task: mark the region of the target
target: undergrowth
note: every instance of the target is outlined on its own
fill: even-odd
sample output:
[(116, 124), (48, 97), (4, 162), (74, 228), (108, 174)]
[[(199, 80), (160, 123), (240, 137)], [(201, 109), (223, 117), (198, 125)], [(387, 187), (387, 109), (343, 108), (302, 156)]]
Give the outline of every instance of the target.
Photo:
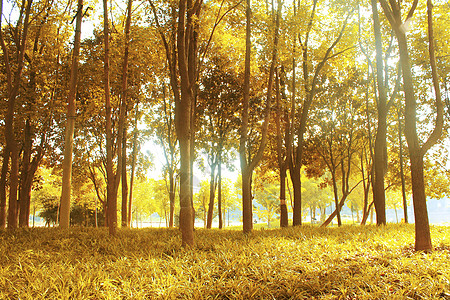
[(246, 236), (239, 231), (221, 230), (195, 230), (196, 246), (192, 249), (182, 249), (179, 231), (174, 229), (155, 229), (119, 230), (116, 237), (109, 237), (106, 229), (72, 228), (69, 232), (56, 229), (40, 228), (0, 233), (0, 299), (446, 299), (450, 300), (450, 227), (432, 227), (433, 244), (436, 248), (432, 253), (417, 253), (413, 251), (414, 228), (410, 225), (389, 225), (385, 227), (365, 226), (345, 226), (341, 228), (328, 228), (306, 227), (269, 230), (258, 230)]

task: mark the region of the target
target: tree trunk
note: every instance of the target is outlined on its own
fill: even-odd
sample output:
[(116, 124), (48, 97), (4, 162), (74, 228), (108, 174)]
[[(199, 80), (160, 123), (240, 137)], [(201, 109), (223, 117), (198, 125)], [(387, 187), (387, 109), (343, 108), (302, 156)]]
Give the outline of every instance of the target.
[(278, 30), (281, 11), (281, 1), (278, 1), (278, 10), (276, 23), (277, 23), (274, 35), (274, 43), (272, 51), (272, 59), (269, 71), (269, 75), (263, 124), (261, 130), (261, 141), (256, 153), (252, 159), (250, 155), (247, 161), (248, 124), (249, 106), (250, 78), (251, 24), (251, 13), (250, 0), (247, 0), (246, 9), (246, 49), (245, 58), (244, 81), (244, 93), (241, 120), (241, 134), (239, 148), (242, 178), (243, 224), (243, 233), (249, 233), (253, 228), (251, 184), (252, 176), (253, 171), (262, 158), (267, 142), (268, 127), (270, 116), (272, 91), (274, 78), (276, 59), (277, 61), (278, 41), (279, 35)]
[(30, 165), (31, 161), (32, 143), (31, 125), (29, 120), (27, 119), (25, 123), (24, 134), (23, 150), (22, 161), (22, 168), (20, 176), (20, 181), (21, 183), (19, 191), (19, 227), (29, 227), (29, 213), (30, 197), (32, 181), (34, 174), (35, 173), (31, 174), (31, 169)]
[[(277, 151), (278, 163), (280, 186), (280, 227), (288, 227), (288, 218), (286, 202), (286, 169), (289, 162), (287, 160), (290, 158), (291, 140), (290, 124), (288, 119), (287, 114), (282, 114), (282, 110), (280, 98), (280, 84), (281, 86), (281, 93), (284, 95), (283, 100), (287, 100), (286, 99), (284, 91), (285, 85), (284, 78), (280, 78), (280, 77), (276, 68), (275, 72), (276, 82), (276, 114), (275, 118), (277, 138)], [(281, 129), (281, 122), (282, 118), (286, 122), (285, 127), (286, 150), (283, 154), (282, 136)], [(281, 74), (284, 75), (284, 71), (282, 68)]]
[(400, 111), (398, 111), (398, 126), (399, 146), (399, 151), (400, 171), (401, 178), (402, 192), (402, 199), (404, 215), (404, 223), (408, 224), (408, 218), (406, 192), (406, 185), (404, 171), (403, 152), (402, 131), (400, 115)]
[(170, 204), (169, 219), (169, 226), (171, 229), (174, 225), (174, 221), (175, 201), (175, 185), (174, 172), (171, 168), (169, 171), (169, 200)]
[[(106, 159), (107, 179), (107, 204), (108, 226), (110, 235), (115, 235), (117, 224), (117, 193), (115, 189), (116, 179), (113, 168), (113, 147), (112, 124), (112, 110), (110, 98), (110, 78), (109, 71), (110, 73), (109, 50), (109, 31), (108, 8), (108, 0), (103, 0), (104, 33), (104, 83), (106, 123), (106, 149), (107, 155)], [(116, 170), (119, 171), (119, 166)]]
[(301, 186), (301, 176), (300, 171), (296, 170), (296, 168), (294, 168), (290, 173), (293, 189), (293, 222), (293, 226), (298, 226), (302, 225), (302, 209), (301, 205), (302, 201)]
[(121, 221), (121, 225), (122, 227), (126, 227), (128, 226), (128, 222), (127, 218), (128, 218), (127, 208), (128, 192), (127, 171), (126, 166), (127, 168), (127, 156), (126, 152), (127, 148), (127, 129), (125, 125), (124, 127), (122, 141), (122, 170), (121, 174), (122, 178), (121, 182), (122, 186), (122, 194)]
[(9, 167), (10, 155), (10, 151), (9, 153), (8, 149), (4, 148), (3, 153), (2, 167), (1, 171), (0, 180), (0, 228), (5, 228), (6, 226), (6, 215), (7, 217), (6, 210), (7, 204), (6, 183), (7, 175)]
[(338, 222), (338, 226), (340, 226), (342, 225), (340, 213), (340, 210), (343, 205), (340, 205), (338, 192), (337, 185), (337, 181), (335, 173), (335, 170), (332, 170), (332, 174), (333, 190), (335, 202), (335, 212), (337, 216)]
[(223, 228), (223, 224), (222, 205), (222, 179), (221, 170), (222, 166), (221, 161), (221, 154), (219, 154), (218, 167), (218, 209), (219, 225), (219, 229), (221, 229)]
[(244, 77), (244, 84), (243, 88), (244, 92), (243, 98), (241, 119), (239, 152), (242, 178), (242, 187), (243, 225), (243, 233), (249, 233), (253, 227), (252, 216), (251, 179), (250, 181), (251, 172), (249, 172), (246, 154), (246, 145), (248, 137), (249, 106), (250, 82), (250, 68), (251, 46), (251, 5), (250, 0), (246, 0), (246, 43)]
[(336, 208), (325, 221), (321, 226), (321, 227), (325, 227), (329, 225), (334, 218), (342, 208), (344, 206), (345, 200), (346, 200), (348, 195), (343, 195), (343, 196), (339, 202)]
[(180, 228), (182, 235), (182, 246), (191, 248), (194, 244), (194, 219), (191, 195), (191, 129), (191, 118), (193, 98), (193, 91), (192, 89), (195, 79), (191, 77), (192, 70), (195, 66), (195, 62), (191, 60), (190, 50), (192, 50), (193, 35), (192, 31), (193, 29), (192, 18), (194, 13), (191, 0), (179, 0), (179, 7), (177, 37), (178, 63), (180, 78), (180, 84), (181, 96), (179, 102), (176, 102), (176, 128), (180, 149), (180, 212), (179, 216)]
[(132, 4), (133, 0), (128, 0), (127, 7), (127, 11), (125, 27), (125, 41), (124, 58), (122, 72), (122, 108), (124, 111), (125, 118), (124, 121), (122, 141), (122, 183), (122, 227), (128, 227), (127, 201), (128, 195), (127, 173), (126, 169), (127, 163), (127, 156), (126, 152), (127, 146), (127, 128), (126, 124), (127, 112), (128, 90), (128, 71), (130, 30), (131, 24)]
[(78, 0), (77, 9), (76, 24), (74, 45), (72, 58), (70, 78), (69, 94), (68, 98), (67, 115), (65, 135), (63, 168), (62, 187), (60, 206), (60, 213), (59, 226), (63, 229), (68, 229), (70, 224), (70, 211), (71, 191), (72, 169), (73, 141), (75, 123), (76, 113), (76, 104), (75, 102), (77, 86), (79, 52), (80, 48), (81, 27), (83, 12), (83, 0)]
[(136, 109), (134, 122), (133, 143), (132, 158), (131, 165), (130, 188), (128, 204), (128, 214), (127, 219), (128, 227), (131, 227), (132, 223), (131, 224), (132, 214), (132, 209), (133, 191), (134, 179), (135, 175), (138, 146), (137, 147), (138, 141), (138, 131), (137, 127), (138, 117), (138, 113), (139, 103), (136, 103)]
[[(434, 47), (434, 38), (432, 20), (432, 5), (431, 0), (427, 0), (427, 13), (428, 31), (429, 53), (434, 89), (435, 93), (436, 117), (434, 129), (426, 141), (421, 147), (416, 124), (417, 105), (414, 88), (414, 83), (410, 61), (406, 34), (403, 28), (403, 23), (401, 19), (400, 6), (390, 7), (386, 0), (380, 0), (380, 3), (394, 31), (397, 38), (403, 78), (403, 88), (405, 95), (405, 135), (407, 140), (411, 165), (411, 173), (413, 200), (415, 220), (415, 247), (416, 251), (431, 251), (432, 247), (426, 201), (424, 177), (423, 176), (423, 158), (426, 153), (438, 140), (442, 134), (443, 124), (443, 109), (435, 60)], [(418, 4), (415, 0), (413, 7), (408, 14), (407, 20), (413, 16), (415, 6)]]
[(387, 102), (387, 94), (383, 76), (384, 68), (383, 66), (382, 51), (381, 30), (377, 7), (377, 0), (371, 0), (374, 25), (374, 32), (376, 48), (376, 61), (377, 79), (378, 101), (377, 106), (378, 118), (377, 131), (375, 140), (374, 155), (374, 168), (375, 174), (373, 190), (373, 194), (377, 220), (377, 225), (386, 225), (385, 198), (384, 178), (385, 172), (385, 167), (387, 163), (385, 152), (386, 146), (387, 122), (387, 115), (388, 111)]
[(243, 232), (245, 233), (249, 233), (251, 232), (253, 228), (252, 205), (251, 181), (251, 173), (244, 173), (243, 171), (242, 176), (242, 191), (243, 211), (242, 209), (243, 215), (242, 217), (243, 221)]
[(10, 149), (11, 153), (11, 159), (10, 182), (9, 198), (8, 215), (8, 229), (13, 229), (17, 228), (17, 197), (18, 187), (19, 159), (19, 155), (17, 147), (13, 147)]
[(207, 221), (206, 228), (210, 229), (212, 227), (212, 223), (214, 206), (215, 193), (215, 189), (216, 183), (215, 185), (216, 180), (215, 173), (216, 164), (213, 162), (211, 165), (210, 172), (211, 170), (210, 179), (210, 189), (209, 202), (207, 216)]
[(282, 168), (280, 171), (280, 227), (288, 227), (288, 214), (286, 202), (286, 168)]

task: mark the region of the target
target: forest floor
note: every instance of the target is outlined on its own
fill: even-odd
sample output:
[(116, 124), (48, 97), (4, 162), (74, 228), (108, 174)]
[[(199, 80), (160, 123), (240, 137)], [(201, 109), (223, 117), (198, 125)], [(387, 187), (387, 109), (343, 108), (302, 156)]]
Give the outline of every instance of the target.
[(432, 237), (435, 250), (430, 253), (418, 253), (413, 251), (414, 235), (414, 225), (402, 224), (383, 227), (367, 226), (344, 226), (340, 228), (320, 228), (309, 226), (269, 230), (256, 230), (247, 236), (239, 231), (221, 230), (195, 230), (196, 246), (191, 249), (182, 249), (180, 233), (175, 229), (120, 229), (115, 237), (109, 237), (106, 229), (72, 228), (69, 232), (53, 228), (39, 228), (14, 231), (0, 231), (0, 299), (450, 299), (450, 227), (432, 227)]

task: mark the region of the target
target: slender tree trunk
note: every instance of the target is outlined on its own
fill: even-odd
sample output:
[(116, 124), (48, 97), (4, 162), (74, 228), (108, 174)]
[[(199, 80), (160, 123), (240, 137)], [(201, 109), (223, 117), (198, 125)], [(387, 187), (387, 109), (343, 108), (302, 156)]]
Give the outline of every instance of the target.
[(127, 129), (126, 122), (127, 112), (128, 90), (128, 70), (129, 50), (130, 30), (131, 24), (132, 4), (133, 0), (128, 0), (127, 7), (127, 12), (125, 28), (125, 43), (124, 58), (122, 70), (122, 108), (124, 111), (124, 124), (123, 128), (122, 145), (122, 188), (122, 227), (127, 227), (128, 223), (127, 202), (128, 195), (127, 174), (126, 168), (127, 164), (127, 156), (126, 152), (127, 146)]
[(340, 205), (338, 192), (336, 175), (335, 174), (335, 170), (332, 170), (332, 174), (333, 190), (335, 202), (335, 212), (337, 216), (338, 222), (338, 226), (340, 226), (342, 225), (340, 213), (340, 207), (341, 209), (342, 205)]
[(335, 217), (337, 216), (339, 211), (341, 210), (344, 205), (345, 201), (346, 200), (348, 195), (343, 195), (343, 196), (339, 202), (336, 208), (325, 221), (321, 226), (321, 227), (325, 227), (329, 225), (334, 218)]
[(169, 218), (169, 226), (171, 229), (174, 225), (174, 221), (175, 203), (175, 185), (174, 172), (170, 167), (169, 172), (169, 201), (170, 205)]
[[(110, 78), (109, 71), (110, 73), (109, 50), (109, 31), (108, 8), (108, 0), (103, 0), (104, 33), (104, 86), (105, 100), (106, 122), (106, 149), (107, 155), (106, 159), (107, 179), (107, 204), (108, 226), (110, 235), (115, 235), (117, 226), (117, 193), (115, 188), (116, 184), (116, 177), (113, 168), (113, 147), (112, 124), (112, 110), (110, 98)], [(116, 170), (119, 171), (119, 166)], [(119, 144), (120, 140), (118, 140)]]
[[(250, 80), (250, 71), (251, 25), (251, 13), (250, 0), (246, 1), (246, 46), (244, 76), (244, 93), (241, 118), (241, 132), (239, 149), (241, 169), (242, 179), (243, 227), (243, 233), (249, 233), (253, 227), (252, 206), (251, 183), (253, 171), (262, 158), (267, 142), (267, 136), (270, 113), (273, 84), (278, 47), (278, 26), (276, 26), (272, 55), (272, 59), (270, 67), (266, 99), (266, 105), (264, 115), (264, 120), (261, 131), (261, 141), (256, 153), (252, 159), (250, 155), (247, 161), (248, 124), (249, 116), (249, 102)], [(279, 20), (281, 12), (281, 2), (278, 0), (278, 7), (277, 22), (279, 25)]]
[(369, 205), (367, 210), (368, 211), (363, 213), (363, 217), (361, 221), (361, 225), (366, 225), (367, 220), (369, 217), (372, 211), (372, 209), (374, 202), (372, 201)]
[(246, 154), (246, 145), (248, 137), (249, 104), (250, 86), (250, 68), (251, 46), (251, 5), (250, 0), (246, 0), (246, 44), (244, 78), (244, 90), (241, 119), (240, 136), (240, 144), (239, 149), (241, 169), (242, 179), (242, 187), (243, 225), (243, 233), (249, 233), (253, 227), (252, 214), (251, 179), (250, 181), (251, 172), (249, 172)]
[(210, 229), (212, 227), (212, 223), (214, 206), (215, 195), (215, 191), (216, 183), (215, 185), (216, 180), (215, 173), (216, 164), (213, 162), (210, 169), (211, 173), (210, 178), (210, 189), (209, 202), (207, 216), (207, 221), (206, 228)]
[(6, 206), (7, 201), (6, 184), (8, 169), (9, 169), (10, 153), (8, 149), (4, 148), (3, 153), (2, 167), (1, 171), (0, 180), (0, 228), (4, 228), (6, 227), (6, 223), (7, 209), (6, 211), (7, 205)]
[[(222, 205), (222, 175), (221, 168), (222, 170), (221, 154), (219, 154), (218, 165), (218, 209), (219, 225), (219, 229), (221, 229), (223, 228), (223, 224)], [(221, 153), (221, 150), (219, 150), (219, 153)]]
[(374, 32), (376, 48), (376, 61), (377, 79), (378, 99), (377, 104), (378, 120), (374, 151), (374, 165), (375, 177), (373, 189), (373, 194), (377, 220), (377, 225), (386, 225), (385, 198), (384, 178), (386, 162), (387, 158), (385, 154), (387, 129), (387, 115), (388, 111), (387, 102), (387, 96), (386, 87), (384, 83), (383, 73), (384, 69), (382, 55), (381, 27), (380, 24), (377, 7), (377, 0), (371, 0), (374, 25)]
[(407, 207), (406, 190), (406, 185), (404, 172), (403, 151), (402, 133), (402, 129), (400, 115), (400, 111), (398, 111), (398, 126), (399, 146), (399, 151), (400, 171), (401, 178), (402, 192), (402, 198), (404, 217), (404, 222), (408, 224), (408, 214), (407, 210), (408, 206)]
[[(282, 117), (282, 111), (280, 95), (280, 84), (281, 86), (281, 92), (284, 96), (284, 79), (285, 78), (281, 79), (276, 68), (275, 72), (276, 82), (276, 114), (275, 118), (277, 138), (277, 152), (278, 164), (280, 183), (280, 227), (288, 227), (288, 218), (286, 200), (286, 169), (288, 164), (288, 160), (290, 156), (290, 149), (291, 139), (290, 124), (288, 119), (285, 113)], [(286, 141), (286, 151), (287, 152), (283, 153), (281, 126), (281, 119), (285, 119), (286, 124), (285, 125), (287, 131), (285, 135)], [(282, 68), (281, 74), (285, 75), (284, 74), (284, 70)]]
[(290, 174), (293, 190), (293, 226), (298, 226), (302, 225), (302, 211), (301, 204), (302, 202), (301, 197), (302, 197), (301, 190), (301, 175), (299, 170), (299, 172), (294, 168)]
[(280, 170), (280, 227), (288, 227), (288, 214), (286, 202), (286, 179), (287, 175), (286, 172), (286, 168), (282, 168), (282, 170)]
[(70, 224), (70, 210), (71, 192), (72, 170), (73, 140), (76, 114), (76, 104), (75, 102), (77, 86), (78, 66), (79, 55), (80, 47), (81, 27), (83, 12), (83, 0), (78, 0), (77, 9), (76, 24), (74, 45), (72, 57), (68, 102), (65, 135), (63, 168), (62, 187), (60, 206), (59, 226), (63, 229), (68, 229)]
[(32, 178), (31, 169), (30, 165), (31, 161), (32, 143), (31, 125), (29, 120), (27, 119), (25, 123), (24, 134), (23, 150), (22, 161), (22, 168), (20, 176), (19, 201), (19, 227), (28, 227), (29, 223), (29, 198), (31, 190)]
[[(380, 0), (380, 3), (394, 31), (397, 38), (403, 78), (403, 88), (405, 95), (405, 134), (408, 146), (410, 161), (413, 200), (415, 220), (415, 247), (416, 251), (431, 251), (432, 247), (425, 193), (425, 184), (423, 174), (423, 158), (426, 153), (438, 140), (442, 134), (443, 124), (443, 109), (435, 60), (434, 47), (434, 38), (432, 20), (432, 5), (431, 0), (427, 0), (427, 13), (428, 31), (429, 53), (434, 89), (435, 93), (436, 117), (434, 129), (424, 144), (421, 147), (417, 129), (417, 105), (414, 87), (414, 83), (410, 61), (406, 34), (403, 28), (403, 23), (401, 19), (400, 6), (391, 7), (385, 0)], [(417, 1), (414, 1), (413, 7), (408, 14), (407, 20), (413, 16)]]
[(128, 204), (128, 215), (127, 217), (128, 227), (131, 227), (132, 211), (133, 189), (135, 175), (136, 165), (138, 146), (138, 131), (137, 127), (138, 117), (138, 113), (139, 103), (136, 103), (136, 110), (135, 114), (134, 125), (132, 153), (131, 169), (130, 184), (130, 188)]
[(121, 220), (121, 226), (123, 227), (127, 227), (128, 225), (127, 216), (128, 218), (127, 207), (128, 193), (127, 170), (127, 152), (126, 154), (127, 146), (127, 130), (125, 125), (124, 127), (122, 141), (122, 170), (121, 174), (122, 178), (121, 180), (122, 188), (121, 192), (122, 194)]
[(11, 150), (11, 159), (10, 182), (9, 200), (8, 213), (8, 228), (13, 229), (17, 228), (17, 199), (19, 179), (18, 177), (19, 169), (19, 155), (17, 147), (13, 147)]
[[(243, 209), (243, 231), (244, 233), (248, 233), (252, 231), (253, 227), (252, 206), (251, 180), (251, 175), (242, 173), (242, 187)], [(246, 201), (243, 200), (245, 199)]]

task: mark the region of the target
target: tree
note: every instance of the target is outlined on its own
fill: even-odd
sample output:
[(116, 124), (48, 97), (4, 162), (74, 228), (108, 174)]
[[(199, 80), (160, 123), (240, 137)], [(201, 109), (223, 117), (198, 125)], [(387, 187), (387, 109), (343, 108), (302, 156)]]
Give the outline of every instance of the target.
[(122, 227), (127, 227), (129, 223), (128, 221), (127, 204), (128, 196), (127, 173), (126, 166), (127, 168), (127, 151), (126, 153), (127, 145), (127, 134), (126, 119), (127, 113), (128, 91), (128, 73), (129, 55), (130, 33), (131, 22), (132, 12), (132, 0), (128, 0), (127, 5), (126, 22), (124, 32), (125, 30), (125, 45), (122, 72), (122, 88), (121, 111), (123, 111), (123, 124), (122, 141), (118, 141), (122, 143), (122, 168), (121, 172), (122, 192), (121, 223)]
[(163, 150), (165, 161), (164, 171), (165, 175), (164, 178), (167, 178), (167, 189), (169, 193), (169, 201), (170, 205), (169, 216), (169, 226), (170, 228), (174, 226), (175, 198), (175, 193), (177, 186), (177, 182), (176, 177), (179, 160), (179, 152), (177, 146), (177, 139), (175, 129), (175, 124), (174, 115), (175, 109), (172, 97), (167, 95), (167, 91), (165, 83), (163, 82), (161, 100), (158, 105), (158, 111), (154, 114), (157, 116), (154, 121), (155, 132), (158, 144), (163, 148)]
[(429, 224), (426, 201), (424, 174), (424, 157), (428, 150), (437, 142), (441, 135), (443, 127), (443, 104), (441, 100), (440, 89), (435, 60), (433, 26), (432, 5), (431, 0), (427, 0), (427, 13), (428, 35), (429, 56), (435, 95), (435, 104), (436, 110), (435, 125), (427, 140), (421, 144), (418, 133), (417, 126), (417, 102), (416, 98), (408, 45), (406, 34), (406, 30), (417, 6), (418, 0), (414, 1), (404, 22), (402, 19), (401, 10), (401, 5), (393, 2), (388, 4), (386, 0), (380, 0), (380, 3), (397, 39), (400, 58), (400, 64), (402, 69), (403, 89), (405, 100), (405, 134), (408, 146), (410, 161), (413, 200), (415, 220), (415, 247), (416, 251), (431, 251), (432, 247)]
[[(281, 14), (282, 2), (279, 0), (277, 4), (277, 16), (273, 42), (272, 55), (269, 74), (263, 123), (261, 127), (261, 136), (259, 146), (251, 145), (248, 138), (250, 87), (250, 70), (251, 26), (251, 13), (250, 0), (246, 1), (246, 46), (245, 59), (244, 82), (244, 94), (242, 102), (240, 137), (239, 151), (242, 180), (243, 225), (243, 233), (249, 233), (252, 229), (253, 225), (252, 208), (252, 201), (251, 188), (252, 174), (262, 157), (267, 143), (268, 128), (270, 116), (271, 100), (275, 69), (277, 58), (279, 34), (278, 30)], [(257, 148), (253, 158), (250, 149)]]
[(71, 71), (70, 78), (70, 84), (68, 100), (66, 125), (63, 169), (63, 174), (61, 196), (61, 202), (60, 206), (61, 211), (60, 216), (60, 227), (64, 229), (68, 229), (70, 224), (70, 201), (72, 170), (73, 139), (76, 114), (76, 108), (75, 99), (77, 87), (78, 65), (80, 47), (81, 33), (81, 25), (83, 14), (83, 0), (78, 0), (77, 8), (74, 47), (73, 50)]
[[(298, 111), (296, 130), (297, 145), (293, 149), (289, 167), (291, 180), (293, 185), (294, 193), (294, 205), (293, 226), (301, 225), (301, 209), (302, 205), (301, 194), (301, 169), (303, 157), (304, 139), (307, 127), (309, 112), (318, 89), (320, 76), (323, 68), (329, 60), (343, 53), (349, 49), (353, 48), (353, 46), (335, 51), (336, 47), (343, 37), (347, 24), (352, 12), (347, 13), (345, 20), (341, 25), (341, 29), (331, 44), (326, 50), (322, 57), (315, 64), (311, 64), (311, 48), (309, 44), (314, 21), (316, 20), (316, 10), (318, 1), (314, 0), (310, 14), (307, 20), (307, 24), (304, 36), (299, 35), (299, 41), (302, 52), (302, 65), (303, 81), (302, 94), (304, 98), (302, 106)], [(323, 44), (329, 42), (326, 39)], [(313, 70), (310, 69), (313, 65)]]
[(254, 183), (254, 195), (256, 203), (260, 205), (263, 209), (259, 211), (259, 217), (265, 218), (269, 227), (275, 214), (279, 212), (279, 205), (278, 201), (277, 192), (279, 188), (277, 184), (275, 184), (277, 175), (275, 172), (271, 171), (262, 172), (261, 168), (257, 168)]
[[(219, 175), (221, 171), (222, 165), (228, 162), (230, 149), (235, 146), (236, 135), (238, 120), (236, 116), (239, 109), (239, 100), (242, 95), (239, 78), (232, 67), (234, 62), (223, 56), (215, 55), (205, 67), (203, 74), (198, 97), (198, 109), (204, 113), (199, 118), (199, 137), (197, 143), (205, 152), (210, 170), (210, 190), (207, 220), (207, 228), (211, 228), (216, 188), (221, 189), (221, 179)], [(221, 206), (221, 201), (218, 201), (218, 205)], [(221, 197), (220, 191), (217, 198)]]

